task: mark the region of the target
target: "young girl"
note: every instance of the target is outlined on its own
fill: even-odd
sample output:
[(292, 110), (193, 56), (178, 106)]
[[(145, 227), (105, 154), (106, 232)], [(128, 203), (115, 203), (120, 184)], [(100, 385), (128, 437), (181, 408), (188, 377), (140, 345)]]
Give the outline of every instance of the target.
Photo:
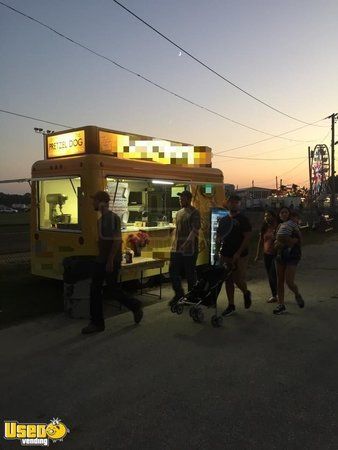
[[(288, 245), (281, 249), (276, 258), (277, 280), (278, 306), (272, 312), (277, 315), (282, 314), (286, 311), (284, 300), (284, 287), (285, 281), (289, 288), (295, 295), (295, 299), (299, 307), (303, 308), (305, 304), (296, 284), (294, 282), (297, 266), (301, 258), (301, 237), (299, 231), (297, 236), (287, 236), (288, 241)], [(287, 207), (282, 207), (279, 213), (279, 217), (281, 221), (280, 227), (290, 219), (290, 211)], [(278, 228), (277, 233), (278, 235)]]
[(289, 219), (283, 222), (279, 225), (277, 230), (276, 237), (275, 247), (279, 255), (283, 251), (288, 251), (290, 253), (294, 243), (293, 238), (300, 238), (299, 220), (299, 216), (297, 212), (291, 210), (289, 214)]
[(274, 211), (267, 211), (264, 216), (264, 221), (261, 228), (257, 249), (255, 261), (259, 260), (260, 252), (261, 248), (263, 248), (263, 253), (264, 263), (266, 270), (271, 291), (272, 296), (266, 301), (269, 303), (277, 302), (277, 280), (275, 264), (274, 246), (275, 236), (277, 225), (277, 217)]

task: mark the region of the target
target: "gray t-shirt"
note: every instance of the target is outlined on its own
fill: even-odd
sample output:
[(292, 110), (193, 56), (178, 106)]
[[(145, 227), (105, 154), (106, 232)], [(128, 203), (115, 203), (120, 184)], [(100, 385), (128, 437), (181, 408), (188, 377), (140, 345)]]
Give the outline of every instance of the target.
[[(178, 211), (176, 215), (176, 223), (175, 236), (172, 247), (172, 251), (177, 252), (183, 251), (180, 248), (186, 241), (190, 233), (194, 229), (199, 230), (201, 226), (200, 214), (198, 210), (192, 206), (188, 206)], [(185, 248), (183, 253), (192, 255), (198, 251), (198, 236), (196, 236), (189, 246)]]
[(114, 259), (115, 262), (121, 262), (122, 256), (122, 243), (121, 226), (121, 222), (119, 216), (112, 211), (108, 211), (108, 212), (102, 215), (98, 222), (98, 244), (99, 254), (97, 260), (99, 262), (106, 263), (111, 251), (114, 240), (119, 240), (119, 249)]

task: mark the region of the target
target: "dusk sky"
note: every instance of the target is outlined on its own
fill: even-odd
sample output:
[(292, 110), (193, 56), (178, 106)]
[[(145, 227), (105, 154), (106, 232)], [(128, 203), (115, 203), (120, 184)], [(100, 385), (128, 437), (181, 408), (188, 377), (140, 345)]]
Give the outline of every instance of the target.
[[(308, 184), (307, 147), (322, 143), (330, 144), (330, 120), (322, 120), (315, 126), (307, 126), (298, 131), (254, 145), (247, 145), (270, 137), (260, 132), (250, 130), (188, 103), (123, 70), (0, 4), (0, 109), (74, 127), (92, 125), (211, 147), (214, 153), (213, 166), (223, 170), (225, 181), (245, 188), (254, 180), (256, 186), (274, 187), (276, 175), (285, 183)], [(218, 73), (252, 95), (286, 114), (308, 123), (316, 122), (338, 111), (338, 4), (337, 0), (164, 0), (120, 0), (125, 6)], [(7, 0), (2, 2), (42, 22), (68, 37), (132, 70), (167, 89), (193, 102), (247, 126), (275, 135), (304, 126), (301, 122), (289, 118), (258, 102), (215, 75), (155, 33), (112, 1), (106, 0)], [(57, 131), (65, 128), (0, 112), (0, 180), (29, 177), (32, 163), (43, 158), (42, 136), (33, 132), (34, 126)], [(29, 185), (0, 185), (1, 192), (28, 192)], [(244, 158), (270, 158), (257, 160)]]

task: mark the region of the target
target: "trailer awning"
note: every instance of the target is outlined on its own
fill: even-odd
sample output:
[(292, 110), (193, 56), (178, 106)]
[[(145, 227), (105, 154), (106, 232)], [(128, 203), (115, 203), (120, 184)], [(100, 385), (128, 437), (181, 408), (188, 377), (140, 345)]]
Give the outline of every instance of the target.
[(29, 183), (33, 180), (30, 178), (23, 178), (19, 179), (15, 179), (5, 180), (0, 180), (1, 185), (2, 184), (9, 183), (18, 183), (27, 182)]

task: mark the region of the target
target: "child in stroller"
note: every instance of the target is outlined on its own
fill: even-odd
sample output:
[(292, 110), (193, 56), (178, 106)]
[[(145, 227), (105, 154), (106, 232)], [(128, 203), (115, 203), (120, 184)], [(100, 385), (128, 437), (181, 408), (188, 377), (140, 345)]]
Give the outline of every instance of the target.
[(219, 327), (222, 322), (222, 316), (217, 314), (217, 299), (223, 283), (231, 273), (231, 269), (223, 266), (207, 265), (202, 268), (200, 272), (199, 278), (193, 289), (175, 303), (171, 305), (171, 311), (179, 315), (183, 313), (184, 306), (190, 306), (189, 313), (193, 320), (200, 323), (204, 320), (204, 314), (201, 306), (204, 306), (208, 308), (212, 307), (216, 308), (215, 314), (211, 317), (211, 324), (215, 327)]

